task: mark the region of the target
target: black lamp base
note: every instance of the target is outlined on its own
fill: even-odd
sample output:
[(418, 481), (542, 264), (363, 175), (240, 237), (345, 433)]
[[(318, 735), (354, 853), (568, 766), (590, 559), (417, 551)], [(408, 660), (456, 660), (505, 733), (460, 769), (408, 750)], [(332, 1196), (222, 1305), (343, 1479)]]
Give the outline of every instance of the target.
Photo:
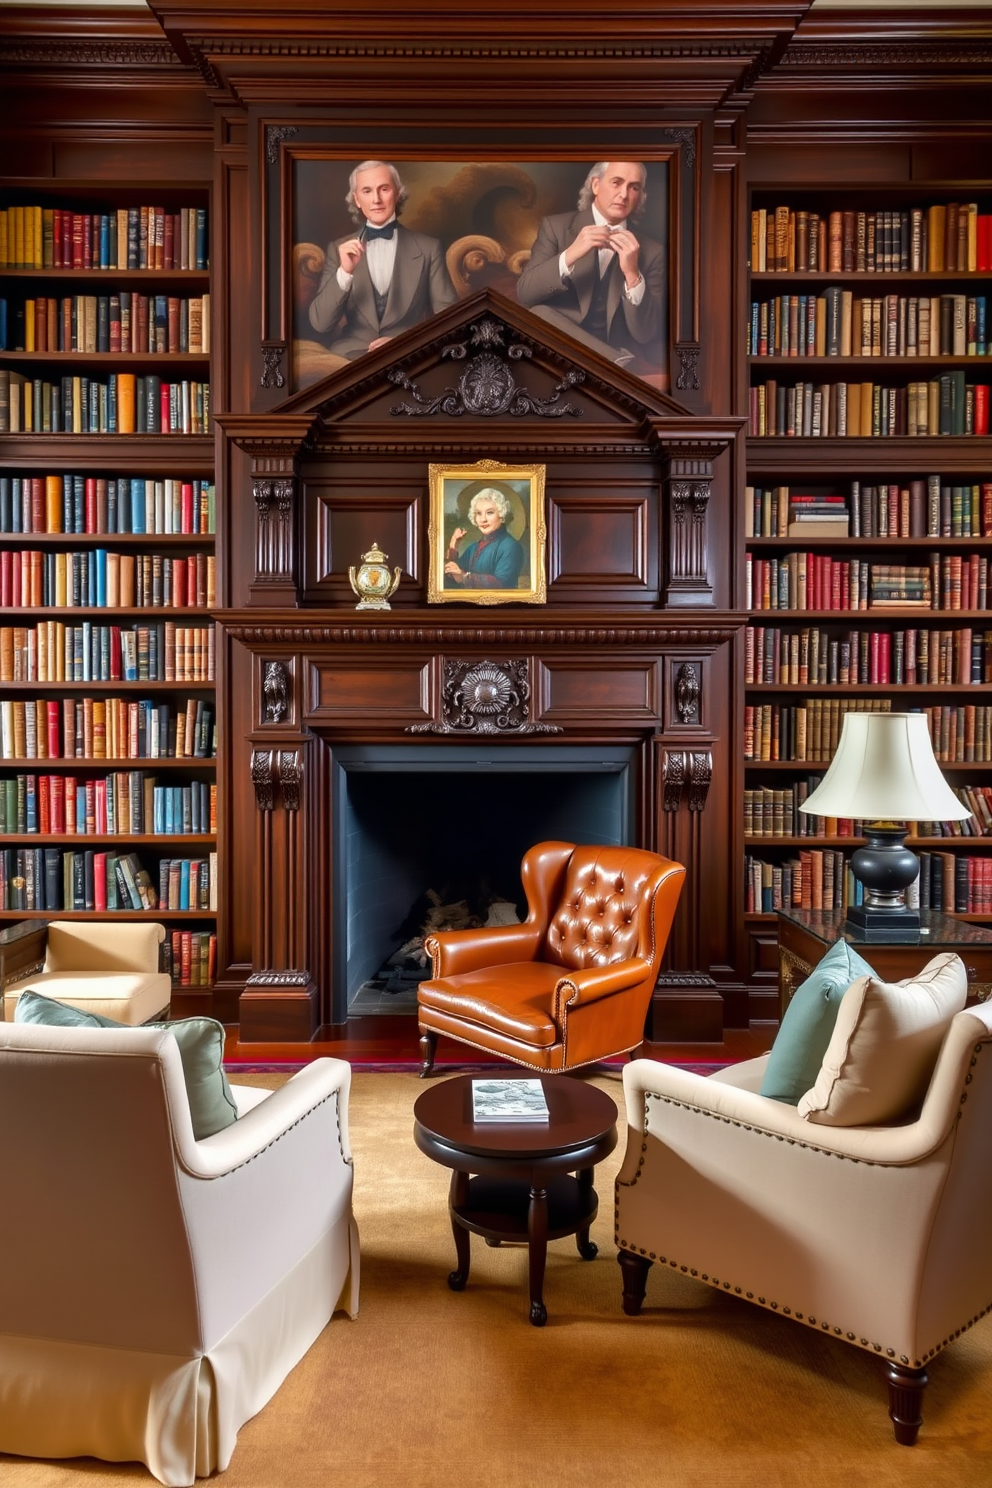
[(900, 824), (876, 822), (865, 826), (865, 844), (852, 854), (851, 869), (862, 885), (865, 895), (863, 904), (848, 907), (847, 923), (863, 940), (881, 942), (915, 942), (919, 937), (920, 919), (919, 912), (906, 906), (904, 895), (919, 873), (919, 860), (905, 845), (906, 827)]
[(847, 907), (846, 927), (856, 934), (859, 940), (882, 943), (914, 943), (919, 939), (921, 922), (919, 913), (914, 909), (873, 908), (862, 905)]

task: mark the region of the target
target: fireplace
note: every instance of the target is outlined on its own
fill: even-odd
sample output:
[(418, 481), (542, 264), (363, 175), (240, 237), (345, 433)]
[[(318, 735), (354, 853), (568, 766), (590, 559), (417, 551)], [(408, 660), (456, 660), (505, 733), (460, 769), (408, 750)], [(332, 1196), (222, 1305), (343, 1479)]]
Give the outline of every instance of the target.
[(428, 890), (486, 880), (494, 895), (514, 902), (522, 919), (527, 912), (518, 870), (524, 852), (537, 841), (554, 839), (588, 843), (626, 845), (634, 842), (633, 748), (609, 746), (489, 744), (481, 740), (472, 744), (340, 746), (334, 750), (333, 796), (334, 842), (334, 1022), (343, 1022), (358, 991), (405, 938), (400, 930), (414, 903)]

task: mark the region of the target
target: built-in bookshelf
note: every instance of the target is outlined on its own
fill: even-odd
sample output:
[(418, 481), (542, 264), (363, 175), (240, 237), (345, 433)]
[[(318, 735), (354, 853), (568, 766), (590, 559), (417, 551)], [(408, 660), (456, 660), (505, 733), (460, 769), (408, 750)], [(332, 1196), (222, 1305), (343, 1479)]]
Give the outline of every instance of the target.
[(832, 760), (846, 711), (905, 709), (925, 712), (940, 765), (972, 816), (961, 823), (911, 823), (909, 841), (921, 857), (921, 875), (911, 895), (932, 908), (976, 919), (992, 919), (992, 617), (988, 587), (992, 540), (992, 443), (987, 422), (992, 353), (988, 315), (992, 293), (992, 197), (986, 189), (959, 187), (833, 191), (762, 189), (752, 197), (748, 346), (750, 421), (744, 516), (746, 605), (744, 770), (745, 914), (751, 921), (789, 904), (840, 908), (860, 893), (848, 863), (864, 824), (806, 816), (799, 808)]
[(163, 962), (178, 987), (208, 988), (216, 966), (217, 856), (215, 644), (211, 611), (216, 606), (215, 513), (210, 405), (210, 299), (208, 203), (203, 187), (52, 183), (0, 191), (0, 923), (29, 918), (154, 915), (167, 925)]

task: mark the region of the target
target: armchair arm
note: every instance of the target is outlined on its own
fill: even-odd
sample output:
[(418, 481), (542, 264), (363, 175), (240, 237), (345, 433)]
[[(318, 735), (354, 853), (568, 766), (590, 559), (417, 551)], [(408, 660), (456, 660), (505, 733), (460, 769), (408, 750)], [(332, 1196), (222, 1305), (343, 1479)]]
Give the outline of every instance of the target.
[(573, 971), (558, 981), (555, 988), (555, 1020), (560, 1027), (569, 1009), (596, 1001), (642, 983), (653, 975), (651, 965), (642, 958), (632, 958), (625, 961), (599, 967), (591, 967)]
[(351, 1160), (348, 1126), (348, 1098), (352, 1068), (343, 1060), (320, 1058), (295, 1073), (288, 1082), (223, 1130), (197, 1142), (177, 1127), (175, 1137), (181, 1167), (193, 1177), (207, 1179), (222, 1177), (253, 1159), (331, 1097), (338, 1095), (338, 1127), (341, 1158), (349, 1164)]
[[(810, 1123), (798, 1115), (795, 1107), (749, 1091), (650, 1060), (636, 1060), (624, 1067), (623, 1076), (628, 1125), (631, 1133), (657, 1134), (664, 1130), (666, 1106), (680, 1107), (790, 1144), (866, 1163), (890, 1166), (909, 1166), (929, 1156), (946, 1140), (953, 1111), (951, 1101), (927, 1099), (917, 1121), (892, 1127), (831, 1127)], [(619, 1181), (626, 1180), (628, 1161), (636, 1171), (639, 1143), (630, 1142)]]
[(432, 977), (437, 978), (465, 974), (491, 966), (514, 962), (535, 960), (542, 941), (542, 929), (529, 921), (518, 925), (439, 932), (428, 936), (423, 943), (432, 960)]

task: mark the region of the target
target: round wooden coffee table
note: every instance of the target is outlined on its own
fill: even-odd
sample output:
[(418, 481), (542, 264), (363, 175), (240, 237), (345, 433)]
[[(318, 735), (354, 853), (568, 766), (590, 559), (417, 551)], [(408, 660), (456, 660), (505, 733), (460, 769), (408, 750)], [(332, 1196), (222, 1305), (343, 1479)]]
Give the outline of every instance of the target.
[[(448, 1285), (457, 1292), (466, 1287), (470, 1265), (470, 1231), (483, 1236), (489, 1245), (526, 1241), (529, 1249), (530, 1322), (541, 1327), (548, 1317), (542, 1294), (548, 1241), (575, 1234), (580, 1257), (591, 1261), (598, 1252), (588, 1233), (598, 1211), (598, 1197), (593, 1186), (594, 1167), (617, 1146), (617, 1106), (604, 1092), (569, 1075), (540, 1075), (549, 1111), (548, 1122), (473, 1123), (472, 1115), (472, 1076), (463, 1075), (438, 1083), (419, 1096), (414, 1108), (414, 1138), (421, 1152), (452, 1171), (449, 1203), (458, 1267), (448, 1275)], [(536, 1078), (532, 1075), (499, 1075), (492, 1078)]]

